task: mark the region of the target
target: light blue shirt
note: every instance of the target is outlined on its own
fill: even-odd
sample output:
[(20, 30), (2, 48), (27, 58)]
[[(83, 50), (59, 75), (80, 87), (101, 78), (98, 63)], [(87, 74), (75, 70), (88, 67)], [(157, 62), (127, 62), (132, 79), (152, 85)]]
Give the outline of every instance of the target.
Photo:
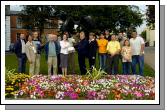
[(48, 56), (56, 56), (56, 52), (55, 43), (53, 42), (49, 42), (49, 49)]

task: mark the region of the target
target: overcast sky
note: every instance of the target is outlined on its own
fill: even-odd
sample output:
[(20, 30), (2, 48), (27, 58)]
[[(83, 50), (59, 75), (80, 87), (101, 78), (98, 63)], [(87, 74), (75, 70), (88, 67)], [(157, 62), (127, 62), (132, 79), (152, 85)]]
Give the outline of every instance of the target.
[[(139, 27), (137, 29), (138, 34), (140, 34), (146, 27), (146, 21), (144, 20), (142, 25)], [(22, 9), (22, 7), (18, 5), (11, 5), (10, 8), (10, 10), (21, 11)], [(144, 5), (140, 5), (139, 7), (141, 11), (141, 13), (145, 14), (146, 12), (146, 6)]]

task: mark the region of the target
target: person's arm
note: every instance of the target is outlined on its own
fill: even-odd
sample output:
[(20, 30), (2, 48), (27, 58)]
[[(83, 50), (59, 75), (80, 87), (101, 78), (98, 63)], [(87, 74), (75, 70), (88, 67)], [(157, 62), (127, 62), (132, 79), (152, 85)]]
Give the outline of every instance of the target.
[(109, 43), (108, 42), (106, 50), (108, 54), (109, 53), (109, 49), (110, 49)]
[(121, 52), (122, 57), (124, 54), (123, 55), (124, 49), (124, 47), (122, 47)]
[(62, 49), (64, 49), (68, 47), (68, 45), (66, 45), (62, 42), (60, 42), (60, 45)]
[(116, 53), (117, 54), (119, 54), (121, 50), (121, 47), (119, 41), (117, 46), (118, 48), (118, 49)]
[(29, 50), (29, 46), (27, 45), (25, 45), (25, 52), (29, 62), (31, 63), (32, 62), (31, 59)]
[(144, 53), (145, 43), (142, 37), (141, 38), (141, 54), (143, 54)]

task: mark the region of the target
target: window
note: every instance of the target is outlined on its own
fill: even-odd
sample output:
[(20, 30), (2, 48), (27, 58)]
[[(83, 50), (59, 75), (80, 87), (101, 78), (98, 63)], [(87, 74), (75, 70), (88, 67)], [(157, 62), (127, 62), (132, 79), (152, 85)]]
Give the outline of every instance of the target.
[(16, 23), (17, 28), (22, 28), (23, 27), (21, 19), (18, 17), (17, 16)]

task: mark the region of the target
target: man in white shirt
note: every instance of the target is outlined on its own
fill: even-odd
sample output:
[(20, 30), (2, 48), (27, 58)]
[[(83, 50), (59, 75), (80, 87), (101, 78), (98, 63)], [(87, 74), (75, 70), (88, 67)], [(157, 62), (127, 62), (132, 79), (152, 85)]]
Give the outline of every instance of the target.
[(137, 36), (137, 32), (135, 31), (133, 31), (131, 35), (133, 37), (130, 39), (130, 43), (132, 50), (132, 72), (133, 74), (137, 74), (136, 69), (136, 64), (138, 64), (139, 68), (139, 74), (142, 75), (143, 75), (144, 65), (144, 50), (145, 44), (143, 38), (139, 36)]
[(18, 73), (25, 73), (26, 63), (26, 61), (27, 57), (26, 59), (25, 48), (25, 34), (22, 33), (21, 32), (20, 37), (16, 42), (14, 46), (15, 50), (15, 53), (18, 59)]

